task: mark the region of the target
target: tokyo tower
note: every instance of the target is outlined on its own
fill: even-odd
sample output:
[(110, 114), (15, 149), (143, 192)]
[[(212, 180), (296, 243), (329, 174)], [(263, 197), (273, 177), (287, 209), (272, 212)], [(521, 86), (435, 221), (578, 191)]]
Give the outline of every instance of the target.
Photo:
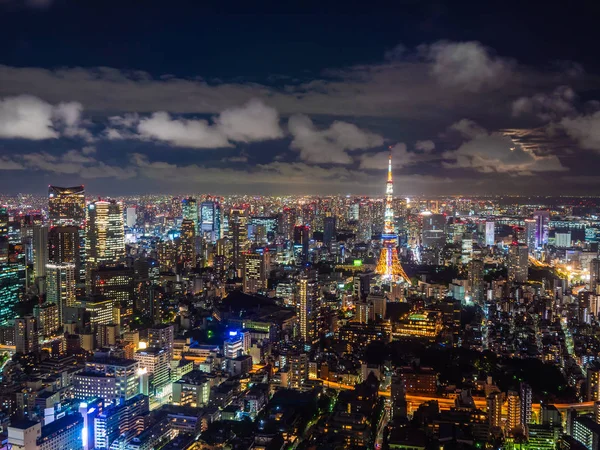
[(394, 229), (393, 192), (392, 163), (391, 147), (390, 150), (388, 168), (388, 176), (386, 186), (385, 206), (384, 217), (384, 231), (382, 235), (382, 247), (378, 263), (376, 269), (376, 273), (382, 276), (382, 278), (390, 283), (395, 283), (403, 280), (410, 284), (411, 282), (401, 265), (398, 258), (397, 248), (397, 235)]

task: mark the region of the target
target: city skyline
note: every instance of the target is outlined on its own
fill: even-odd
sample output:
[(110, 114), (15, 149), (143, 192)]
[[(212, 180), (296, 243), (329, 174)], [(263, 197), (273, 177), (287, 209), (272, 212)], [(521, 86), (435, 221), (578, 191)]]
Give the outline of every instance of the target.
[[(325, 6), (319, 14), (277, 8), (250, 11), (243, 5), (231, 13), (183, 2), (177, 11), (162, 12), (158, 2), (151, 1), (143, 11), (125, 3), (116, 18), (109, 2), (83, 4), (69, 0), (0, 1), (0, 13), (10, 19), (0, 32), (3, 51), (0, 60), (0, 192), (43, 194), (47, 184), (70, 185), (86, 184), (86, 191), (104, 195), (209, 192), (221, 195), (242, 194), (338, 194), (383, 195), (380, 179), (386, 170), (387, 148), (392, 145), (397, 195), (471, 194), (588, 195), (600, 186), (595, 169), (600, 163), (600, 142), (593, 130), (600, 122), (598, 65), (589, 49), (598, 32), (588, 24), (596, 7), (583, 4), (568, 14), (554, 6), (518, 5), (523, 15), (535, 13), (536, 21), (511, 14), (516, 4), (492, 5), (402, 2), (390, 10), (365, 15), (353, 4), (341, 16)], [(567, 32), (557, 37), (552, 28), (561, 20), (565, 30), (587, 29), (585, 36)]]

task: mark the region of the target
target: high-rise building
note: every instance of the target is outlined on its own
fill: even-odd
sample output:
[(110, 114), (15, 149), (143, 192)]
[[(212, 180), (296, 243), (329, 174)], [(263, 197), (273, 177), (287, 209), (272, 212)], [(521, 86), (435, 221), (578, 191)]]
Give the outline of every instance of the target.
[(308, 257), (309, 248), (310, 232), (310, 227), (306, 225), (299, 225), (294, 227), (294, 246), (297, 251), (300, 255), (301, 261), (306, 261)]
[(559, 248), (567, 248), (571, 246), (571, 241), (572, 239), (570, 230), (566, 232), (556, 232), (555, 235), (555, 246)]
[(391, 284), (403, 280), (410, 284), (410, 279), (406, 274), (399, 261), (397, 249), (397, 236), (394, 227), (393, 192), (392, 163), (391, 149), (390, 151), (388, 165), (388, 175), (386, 185), (385, 207), (384, 218), (384, 228), (382, 236), (382, 247), (378, 263), (375, 271)]
[(194, 223), (191, 219), (184, 219), (181, 224), (180, 237), (180, 248), (179, 252), (180, 260), (186, 267), (192, 268), (196, 266), (196, 227)]
[(44, 337), (54, 336), (58, 331), (61, 325), (62, 325), (59, 320), (58, 304), (46, 302), (42, 304), (34, 306), (33, 314), (37, 321), (39, 334)]
[(422, 242), (424, 247), (435, 247), (440, 248), (444, 246), (446, 242), (446, 216), (443, 214), (423, 214)]
[(295, 300), (299, 322), (299, 338), (303, 341), (309, 343), (313, 341), (314, 336), (313, 315), (317, 306), (318, 286), (316, 282), (306, 276), (302, 276), (298, 281), (296, 289), (296, 300)]
[(484, 264), (482, 260), (477, 259), (473, 259), (469, 264), (469, 283), (471, 295), (473, 302), (482, 302), (485, 300), (484, 283)]
[(122, 205), (114, 200), (107, 201), (99, 200), (89, 204), (87, 208), (87, 227), (86, 254), (88, 269), (88, 274), (93, 269), (103, 265), (109, 266), (118, 264), (125, 256), (124, 227), (122, 209)]
[(247, 241), (247, 216), (245, 210), (235, 209), (231, 209), (229, 217), (229, 232), (231, 237), (232, 247), (232, 262), (236, 269), (241, 270), (243, 266), (243, 254), (246, 249)]
[(161, 348), (150, 347), (145, 349), (136, 351), (133, 358), (138, 361), (140, 369), (148, 374), (151, 380), (148, 394), (156, 394), (170, 382), (169, 369), (170, 371), (170, 362), (167, 351)]
[(359, 205), (359, 209), (358, 230), (357, 239), (361, 242), (370, 242), (372, 237), (372, 229), (373, 221), (372, 223), (373, 216), (370, 203), (366, 202), (361, 202)]
[(6, 207), (0, 206), (0, 264), (8, 263), (9, 257), (9, 241), (8, 237), (9, 219), (8, 211)]
[(541, 248), (548, 243), (548, 230), (550, 218), (550, 213), (547, 211), (537, 211), (533, 213), (533, 217), (536, 223), (535, 234), (536, 244), (535, 248)]
[(530, 252), (536, 249), (536, 231), (537, 223), (535, 219), (525, 219), (525, 242), (521, 242), (526, 244)]
[(163, 325), (156, 325), (152, 327), (148, 330), (148, 347), (152, 347), (164, 349), (168, 353), (169, 362), (173, 357), (174, 333), (173, 325), (161, 324)]
[(509, 248), (508, 261), (508, 280), (513, 283), (526, 283), (528, 279), (528, 249), (526, 245), (517, 243), (513, 243)]
[(270, 267), (270, 252), (266, 249), (265, 249), (259, 253), (245, 253), (243, 256), (244, 260), (243, 277), (243, 288), (245, 293), (256, 293), (260, 291), (266, 290)]
[(520, 408), (521, 416), (520, 421), (521, 425), (526, 426), (532, 422), (532, 390), (530, 385), (526, 383), (522, 382), (520, 385), (520, 399), (521, 403)]
[(591, 260), (590, 267), (590, 290), (596, 294), (600, 294), (600, 259), (596, 258)]
[(296, 224), (297, 216), (296, 210), (289, 207), (285, 207), (281, 216), (281, 221), (280, 232), (284, 237), (285, 239), (289, 241), (293, 239), (294, 228)]
[(25, 286), (22, 282), (22, 276), (23, 268), (17, 264), (0, 263), (0, 325), (5, 325), (16, 316), (14, 308), (16, 304), (20, 301), (23, 296)]
[(124, 400), (129, 399), (139, 394), (140, 387), (139, 374), (139, 362), (134, 360), (118, 359), (113, 359), (105, 360), (97, 360), (87, 361), (83, 372), (76, 373), (73, 378), (73, 389), (75, 398), (82, 399), (88, 399), (101, 398), (107, 401), (111, 401), (119, 399)]
[(114, 307), (124, 307), (129, 315), (133, 312), (134, 300), (134, 269), (123, 265), (111, 267), (103, 266), (91, 271), (91, 291), (92, 295), (100, 295), (113, 302)]
[(46, 265), (47, 275), (47, 301), (58, 305), (58, 317), (61, 327), (63, 323), (63, 314), (64, 308), (74, 306), (76, 301), (76, 288), (75, 265), (71, 263), (50, 263)]
[(127, 207), (126, 212), (126, 223), (127, 227), (131, 229), (135, 227), (137, 222), (137, 208), (135, 207)]
[(507, 417), (506, 426), (505, 430), (507, 434), (511, 433), (514, 430), (521, 425), (521, 403), (519, 393), (515, 391), (508, 391), (507, 400)]
[(157, 245), (157, 249), (159, 265), (160, 272), (173, 272), (177, 264), (177, 246), (171, 239), (166, 241), (160, 241)]
[(40, 293), (45, 293), (45, 287), (46, 265), (49, 261), (48, 234), (48, 229), (46, 226), (38, 225), (33, 225), (32, 230), (32, 250), (34, 277)]
[(15, 340), (16, 352), (25, 354), (39, 351), (39, 335), (37, 327), (37, 322), (34, 316), (26, 316), (15, 319)]
[(486, 221), (485, 224), (485, 245), (488, 246), (493, 246), (495, 243), (495, 222), (491, 221)]
[(48, 191), (49, 221), (53, 226), (60, 225), (72, 225), (81, 226), (84, 222), (86, 217), (85, 204), (85, 194), (84, 185), (79, 186), (67, 187), (49, 186)]
[(211, 237), (212, 242), (215, 242), (221, 238), (221, 209), (219, 203), (215, 201), (206, 201), (201, 203), (200, 218), (201, 221), (200, 226), (202, 233), (209, 233)]
[(502, 406), (504, 402), (504, 393), (500, 392), (492, 392), (487, 398), (487, 411), (490, 428), (500, 428), (502, 424)]
[(333, 241), (336, 239), (336, 217), (324, 217), (324, 224), (323, 243), (326, 247), (330, 249), (331, 243)]
[(48, 262), (54, 264), (69, 263), (75, 265), (75, 269), (76, 279), (80, 279), (82, 269), (80, 228), (75, 226), (57, 226), (51, 228), (48, 234)]
[(183, 220), (190, 220), (194, 223), (194, 227), (196, 234), (199, 230), (199, 215), (198, 206), (197, 202), (195, 198), (190, 197), (182, 199), (182, 214)]

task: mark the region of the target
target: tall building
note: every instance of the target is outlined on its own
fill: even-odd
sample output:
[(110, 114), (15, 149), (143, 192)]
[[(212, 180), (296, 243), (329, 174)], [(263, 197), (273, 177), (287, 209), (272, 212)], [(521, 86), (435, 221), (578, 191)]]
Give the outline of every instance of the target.
[(33, 314), (37, 321), (39, 334), (44, 337), (54, 336), (58, 331), (62, 324), (59, 321), (59, 317), (58, 304), (46, 302), (42, 304), (34, 306)]
[(306, 261), (308, 258), (309, 249), (310, 233), (310, 227), (306, 225), (299, 225), (294, 227), (294, 241), (295, 253), (299, 253), (301, 261)]
[(0, 206), (0, 264), (8, 263), (9, 257), (9, 241), (8, 237), (9, 219), (8, 211), (6, 207)]
[(114, 265), (119, 263), (125, 256), (124, 226), (122, 208), (121, 204), (113, 200), (105, 201), (99, 200), (89, 204), (87, 208), (87, 228), (86, 255), (88, 267), (88, 274), (93, 269), (103, 265)]
[(126, 223), (127, 227), (131, 229), (135, 227), (137, 222), (137, 208), (135, 207), (127, 207), (126, 212)]
[(373, 216), (371, 210), (371, 205), (367, 202), (361, 202), (359, 205), (359, 209), (358, 230), (357, 239), (361, 242), (370, 242), (372, 237), (372, 222)]
[(559, 248), (567, 248), (571, 246), (572, 240), (571, 231), (566, 231), (568, 232), (556, 232), (555, 235), (555, 246)]
[(270, 264), (270, 252), (266, 249), (260, 253), (245, 253), (243, 256), (244, 260), (243, 269), (243, 290), (247, 293), (256, 293), (267, 289), (267, 280), (269, 276)]
[(488, 246), (493, 246), (495, 243), (495, 222), (491, 221), (486, 221), (485, 224), (485, 245)]
[(293, 239), (293, 234), (296, 223), (297, 218), (297, 214), (295, 209), (289, 207), (285, 207), (281, 216), (281, 221), (280, 232), (285, 239), (289, 241)]
[(524, 242), (527, 246), (531, 253), (536, 247), (536, 231), (537, 223), (535, 219), (525, 219), (525, 240)]
[(388, 166), (388, 176), (386, 186), (384, 221), (384, 232), (382, 235), (382, 248), (376, 270), (377, 273), (390, 283), (394, 283), (403, 280), (410, 284), (410, 279), (406, 274), (399, 261), (397, 250), (397, 236), (394, 229), (393, 192), (392, 163), (392, 155), (390, 150)]
[(296, 293), (296, 301), (297, 313), (299, 321), (299, 338), (303, 341), (308, 343), (313, 341), (313, 323), (312, 317), (316, 307), (318, 288), (317, 283), (305, 276), (302, 276), (297, 284)]
[(229, 229), (232, 245), (232, 262), (236, 269), (241, 270), (243, 266), (243, 254), (246, 249), (247, 241), (247, 218), (245, 210), (235, 209), (231, 209), (229, 217)]
[(150, 347), (146, 349), (136, 351), (133, 358), (138, 361), (140, 369), (148, 374), (151, 380), (148, 392), (141, 392), (147, 395), (150, 394), (157, 394), (164, 387), (170, 383), (170, 361), (168, 357), (168, 353), (162, 348)]
[(471, 295), (473, 302), (482, 302), (485, 300), (484, 281), (484, 264), (482, 260), (477, 259), (473, 259), (469, 264), (469, 282)]
[(331, 242), (335, 240), (337, 231), (336, 228), (336, 217), (324, 217), (324, 224), (323, 243), (326, 247), (330, 249)]
[(541, 248), (548, 244), (548, 230), (550, 218), (550, 213), (547, 211), (537, 211), (533, 213), (533, 217), (536, 223), (535, 234), (536, 244), (535, 248)]
[(508, 280), (513, 283), (526, 283), (528, 279), (528, 249), (526, 245), (517, 243), (513, 243), (509, 248), (508, 261)]
[(25, 354), (39, 351), (39, 335), (37, 327), (37, 322), (34, 316), (26, 316), (15, 319), (15, 340), (16, 352)]
[(100, 295), (113, 302), (114, 307), (124, 307), (129, 315), (133, 312), (134, 300), (134, 269), (121, 265), (113, 267), (102, 266), (91, 271), (91, 291), (92, 295)]
[(423, 214), (422, 242), (424, 247), (435, 247), (440, 248), (444, 246), (446, 242), (446, 216), (443, 214)]
[(76, 278), (79, 279), (82, 267), (80, 247), (80, 228), (75, 226), (57, 226), (51, 228), (48, 234), (48, 262), (54, 264), (69, 263), (75, 265)]
[(532, 390), (530, 385), (526, 383), (522, 382), (520, 385), (520, 397), (521, 403), (520, 407), (521, 417), (520, 422), (524, 427), (532, 422)]
[(198, 223), (199, 225), (199, 220), (198, 205), (196, 199), (191, 197), (182, 199), (182, 214), (183, 220), (189, 220), (193, 221), (195, 227), (195, 231), (198, 232), (199, 230)]
[(84, 185), (79, 186), (69, 187), (48, 186), (48, 195), (49, 217), (51, 225), (72, 225), (81, 226), (84, 222), (86, 217), (85, 204), (85, 194)]
[(590, 264), (590, 290), (596, 294), (600, 294), (600, 259), (594, 257)]
[(163, 325), (156, 325), (152, 327), (148, 330), (148, 347), (152, 347), (164, 349), (168, 353), (169, 361), (173, 358), (174, 332), (173, 325), (161, 324)]
[(110, 359), (108, 360), (97, 360), (87, 361), (83, 372), (76, 373), (73, 378), (73, 387), (74, 397), (78, 399), (88, 399), (101, 398), (107, 401), (119, 400), (127, 400), (139, 394), (140, 388), (139, 362), (134, 360), (118, 359)]
[(74, 306), (76, 301), (76, 290), (75, 265), (71, 263), (50, 263), (46, 265), (47, 273), (47, 302), (54, 303), (58, 306), (58, 318), (61, 327), (63, 323), (63, 312), (66, 307)]
[(18, 264), (0, 263), (0, 325), (7, 325), (9, 321), (16, 317), (16, 313), (14, 307), (20, 301), (23, 296), (25, 286), (22, 282), (22, 269)]
[(180, 251), (179, 249), (180, 262), (186, 266), (191, 268), (196, 266), (196, 227), (194, 223), (191, 219), (184, 219), (182, 222), (180, 232)]
[(502, 423), (502, 406), (504, 402), (504, 393), (500, 392), (492, 392), (487, 398), (487, 411), (490, 428), (500, 428)]
[(209, 233), (211, 236), (211, 240), (214, 242), (221, 238), (221, 209), (219, 203), (215, 201), (206, 201), (201, 203), (200, 216), (200, 226), (202, 233)]
[(46, 265), (49, 261), (48, 234), (48, 229), (46, 226), (38, 225), (33, 225), (32, 230), (32, 245), (33, 255), (32, 253), (34, 277), (40, 293), (45, 293), (45, 287)]
[(519, 393), (515, 391), (508, 391), (507, 400), (507, 417), (506, 426), (505, 430), (507, 434), (511, 432), (521, 425), (521, 403)]

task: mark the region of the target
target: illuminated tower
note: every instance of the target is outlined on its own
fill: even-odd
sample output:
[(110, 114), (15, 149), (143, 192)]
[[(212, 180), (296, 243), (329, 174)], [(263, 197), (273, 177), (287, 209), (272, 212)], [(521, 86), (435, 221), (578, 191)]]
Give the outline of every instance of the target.
[(86, 245), (87, 263), (89, 272), (97, 267), (105, 265), (112, 266), (117, 265), (125, 256), (124, 227), (122, 208), (121, 204), (113, 200), (107, 201), (98, 200), (89, 204), (87, 210), (87, 236)]
[(382, 236), (382, 247), (379, 260), (375, 271), (391, 284), (403, 280), (410, 284), (410, 280), (403, 269), (399, 261), (396, 247), (397, 243), (397, 236), (394, 229), (393, 192), (392, 163), (391, 151), (390, 151), (388, 167), (388, 177), (386, 185), (385, 207), (384, 216), (384, 230)]

